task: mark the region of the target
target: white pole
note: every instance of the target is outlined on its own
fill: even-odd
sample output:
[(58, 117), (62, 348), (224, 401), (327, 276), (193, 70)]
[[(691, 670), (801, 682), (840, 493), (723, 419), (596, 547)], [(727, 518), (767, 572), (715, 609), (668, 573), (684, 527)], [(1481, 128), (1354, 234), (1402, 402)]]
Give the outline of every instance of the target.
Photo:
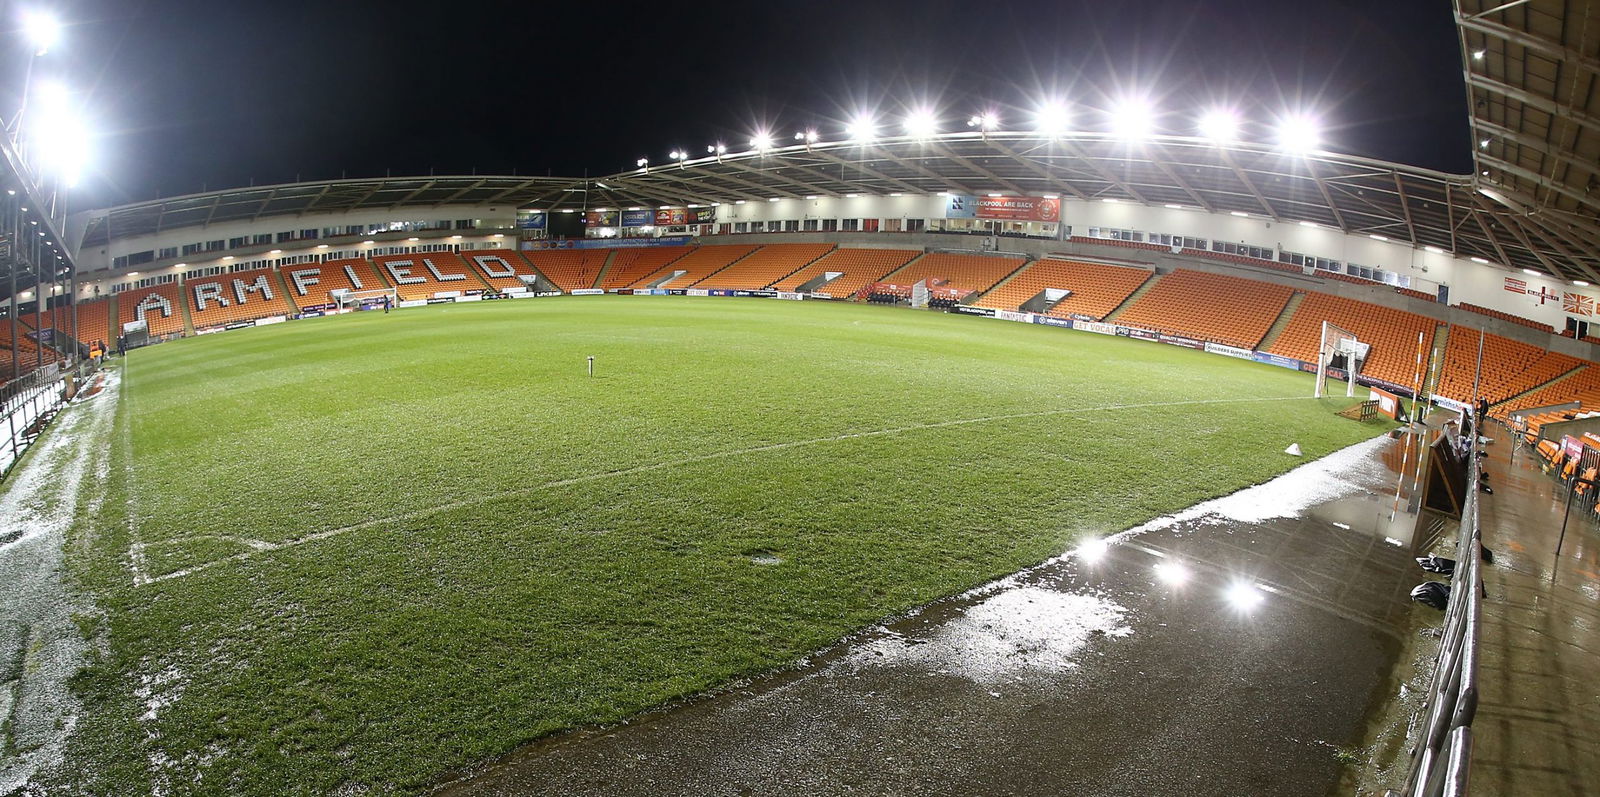
[(588, 376), (593, 377), (593, 370), (594, 356), (587, 356)]
[(1323, 320), (1321, 330), (1321, 337), (1317, 354), (1318, 361), (1314, 387), (1314, 398), (1323, 398), (1323, 383), (1326, 373), (1326, 349), (1328, 334), (1328, 321)]

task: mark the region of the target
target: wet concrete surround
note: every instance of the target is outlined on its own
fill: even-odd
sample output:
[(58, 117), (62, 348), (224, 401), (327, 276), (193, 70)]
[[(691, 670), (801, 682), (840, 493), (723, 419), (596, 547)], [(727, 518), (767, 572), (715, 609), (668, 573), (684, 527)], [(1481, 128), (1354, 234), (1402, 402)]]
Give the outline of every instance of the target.
[(861, 634), (797, 668), (610, 729), (570, 734), (536, 743), (483, 772), (444, 787), (443, 794), (1091, 794), (1096, 795), (1325, 794), (1337, 786), (1344, 751), (1360, 743), (1368, 712), (1386, 688), (1412, 611), (1405, 592), (1420, 579), (1410, 555), (1410, 516), (1390, 520), (1399, 443), (1379, 438), (1298, 469), (1274, 481), (1185, 511)]

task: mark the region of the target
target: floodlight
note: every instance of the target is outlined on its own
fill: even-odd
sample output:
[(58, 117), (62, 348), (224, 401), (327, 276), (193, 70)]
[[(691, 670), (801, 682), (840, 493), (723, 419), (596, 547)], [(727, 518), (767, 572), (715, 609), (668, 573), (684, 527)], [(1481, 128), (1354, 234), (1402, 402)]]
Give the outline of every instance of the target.
[(750, 142), (752, 148), (760, 152), (764, 152), (773, 148), (773, 140), (770, 134), (766, 131), (758, 131), (752, 138)]
[(818, 133), (814, 128), (801, 131), (797, 131), (794, 135), (795, 140), (807, 143), (814, 143), (818, 141), (820, 137)]
[(1047, 103), (1039, 108), (1035, 116), (1035, 128), (1037, 132), (1050, 136), (1060, 135), (1067, 129), (1069, 118), (1066, 108), (1059, 104), (1053, 103)]
[(636, 160), (636, 166), (643, 168), (647, 166), (649, 161), (647, 157), (641, 157)]
[(1479, 142), (1481, 148), (1486, 149), (1490, 144), (1492, 140), (1485, 138)]
[(985, 132), (997, 129), (999, 125), (999, 120), (998, 115), (993, 112), (986, 111), (971, 117), (968, 121), (968, 125)]
[(1472, 56), (1474, 60), (1483, 60), (1486, 54), (1486, 50), (1481, 49), (1473, 52)]
[(1242, 612), (1250, 611), (1263, 602), (1265, 597), (1257, 584), (1246, 581), (1239, 581), (1231, 585), (1226, 592), (1226, 598), (1236, 609)]
[(1111, 131), (1117, 137), (1127, 141), (1137, 141), (1147, 138), (1152, 134), (1154, 126), (1154, 112), (1148, 103), (1140, 99), (1129, 99), (1121, 102), (1110, 115)]
[(1239, 121), (1237, 115), (1228, 109), (1215, 109), (1208, 112), (1199, 120), (1198, 131), (1201, 136), (1217, 144), (1225, 144), (1233, 142), (1238, 135)]
[(84, 170), (90, 151), (88, 127), (70, 100), (69, 92), (62, 83), (48, 82), (40, 85), (36, 91), (38, 97), (37, 112), (33, 114), (27, 125), (33, 144), (37, 165), (69, 186), (75, 185)]
[(921, 139), (929, 138), (937, 134), (937, 120), (931, 111), (924, 109), (918, 109), (907, 115), (904, 121), (904, 130), (906, 134), (914, 138)]
[(59, 41), (61, 32), (60, 21), (52, 14), (39, 10), (25, 11), (22, 16), (22, 30), (29, 43), (35, 48), (35, 55), (45, 55), (48, 49)]
[(719, 142), (712, 145), (708, 145), (706, 149), (709, 154), (714, 154), (719, 156), (726, 153), (727, 149), (725, 144)]
[(1591, 283), (1583, 280), (1575, 280), (1571, 283), (1575, 286), (1582, 287), (1589, 287)]
[(1541, 276), (1541, 272), (1533, 269), (1527, 268), (1522, 268), (1523, 273), (1533, 276)]
[(860, 143), (872, 142), (876, 135), (876, 121), (869, 115), (863, 114), (850, 122), (846, 129), (846, 133), (851, 140)]
[(687, 159), (688, 155), (686, 151), (680, 149), (676, 149), (669, 153), (669, 157), (676, 161), (683, 161)]
[(1285, 151), (1297, 154), (1305, 154), (1317, 149), (1320, 143), (1320, 129), (1315, 119), (1303, 114), (1295, 114), (1284, 118), (1278, 123), (1277, 134), (1279, 147)]

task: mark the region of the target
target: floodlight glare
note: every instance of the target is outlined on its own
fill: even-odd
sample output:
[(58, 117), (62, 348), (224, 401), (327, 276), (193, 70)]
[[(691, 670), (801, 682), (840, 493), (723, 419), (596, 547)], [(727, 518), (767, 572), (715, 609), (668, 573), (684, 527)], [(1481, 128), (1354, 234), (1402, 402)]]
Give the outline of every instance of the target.
[(27, 126), (38, 164), (42, 170), (54, 176), (68, 187), (75, 186), (83, 173), (90, 154), (90, 139), (87, 124), (71, 101), (68, 90), (62, 83), (49, 82), (39, 86), (37, 92), (39, 99), (37, 110), (28, 121)]
[(1154, 112), (1147, 102), (1137, 99), (1130, 99), (1122, 102), (1111, 114), (1111, 130), (1117, 137), (1127, 141), (1136, 141), (1146, 139), (1152, 134), (1154, 126)]
[(904, 130), (906, 134), (914, 138), (921, 139), (929, 138), (937, 134), (937, 121), (932, 112), (925, 110), (915, 110), (904, 119)]
[(679, 149), (674, 149), (669, 155), (673, 160), (680, 161), (685, 160), (688, 156), (686, 151)]
[(872, 141), (876, 135), (876, 121), (869, 115), (862, 115), (850, 122), (846, 129), (847, 136), (853, 141), (863, 143)]
[(1319, 126), (1314, 119), (1306, 115), (1298, 114), (1286, 117), (1280, 121), (1277, 130), (1278, 146), (1289, 153), (1304, 154), (1316, 150), (1320, 143), (1320, 133)]
[(1035, 116), (1035, 128), (1037, 132), (1050, 136), (1060, 135), (1067, 129), (1069, 118), (1068, 112), (1063, 106), (1053, 103), (1048, 103), (1039, 108)]
[(60, 40), (61, 26), (58, 19), (50, 13), (38, 10), (24, 12), (22, 19), (22, 31), (35, 50), (35, 55), (43, 55)]
[(750, 143), (752, 148), (760, 152), (764, 152), (773, 148), (773, 139), (769, 133), (765, 131), (758, 131), (752, 138)]
[(1252, 610), (1264, 601), (1265, 597), (1258, 585), (1245, 581), (1239, 581), (1231, 585), (1225, 594), (1228, 601), (1237, 611), (1246, 612)]
[(1182, 563), (1174, 561), (1164, 561), (1156, 564), (1153, 569), (1158, 579), (1171, 586), (1180, 586), (1189, 579), (1189, 571)]
[(997, 129), (999, 124), (999, 119), (996, 113), (990, 112), (985, 112), (972, 116), (968, 121), (969, 127), (975, 127), (985, 132)]
[(641, 157), (636, 160), (636, 166), (643, 168), (648, 165), (648, 158), (644, 157)]
[(1232, 111), (1225, 109), (1215, 109), (1206, 113), (1199, 121), (1198, 130), (1201, 136), (1217, 144), (1225, 144), (1233, 142), (1237, 137), (1239, 125), (1238, 117)]
[(1109, 546), (1105, 540), (1096, 538), (1085, 542), (1076, 549), (1078, 556), (1084, 561), (1091, 564), (1099, 561), (1105, 554)]

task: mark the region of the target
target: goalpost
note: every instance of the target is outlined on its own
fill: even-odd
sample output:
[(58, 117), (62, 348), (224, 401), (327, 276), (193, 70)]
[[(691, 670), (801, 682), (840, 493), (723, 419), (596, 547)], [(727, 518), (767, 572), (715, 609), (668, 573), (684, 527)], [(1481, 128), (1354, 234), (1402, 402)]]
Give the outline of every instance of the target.
[(364, 309), (370, 307), (382, 306), (386, 296), (392, 307), (399, 307), (398, 291), (393, 287), (357, 290), (347, 289), (336, 289), (329, 293), (330, 302), (334, 304), (340, 309)]
[(1323, 321), (1317, 362), (1314, 397), (1319, 398), (1327, 395), (1327, 381), (1331, 368), (1338, 368), (1340, 357), (1347, 377), (1347, 396), (1355, 397), (1356, 377), (1368, 354), (1369, 344), (1360, 341), (1355, 334), (1329, 322)]

